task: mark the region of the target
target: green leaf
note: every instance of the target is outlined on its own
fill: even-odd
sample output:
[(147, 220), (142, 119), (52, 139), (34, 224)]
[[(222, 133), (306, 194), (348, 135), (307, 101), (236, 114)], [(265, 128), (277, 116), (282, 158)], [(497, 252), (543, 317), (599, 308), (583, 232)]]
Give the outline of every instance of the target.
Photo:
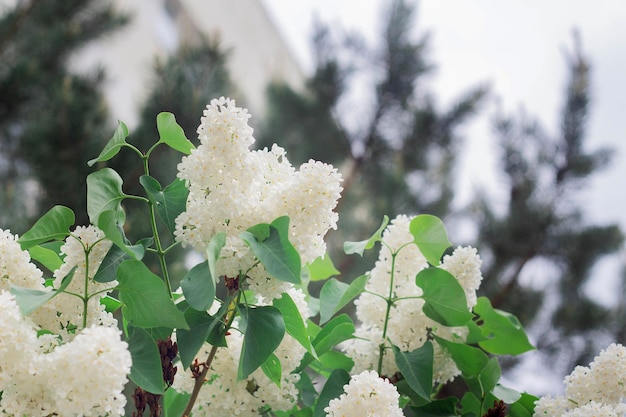
[(112, 245), (100, 265), (97, 272), (93, 278), (94, 281), (104, 283), (114, 281), (117, 277), (117, 269), (122, 262), (131, 259), (130, 255), (116, 245)]
[(427, 341), (423, 346), (411, 352), (403, 352), (397, 346), (393, 345), (393, 350), (396, 364), (410, 387), (414, 392), (422, 398), (429, 400), (433, 384), (433, 369), (434, 351), (432, 342)]
[(207, 246), (206, 252), (208, 265), (210, 273), (216, 283), (218, 279), (216, 269), (217, 261), (219, 260), (221, 251), (225, 245), (226, 239), (226, 235), (223, 231), (214, 235)]
[(297, 307), (293, 300), (287, 293), (283, 293), (281, 297), (273, 300), (273, 305), (281, 311), (285, 324), (286, 332), (301, 344), (310, 353), (315, 357), (316, 355), (309, 338), (307, 330), (302, 317), (299, 312)]
[(465, 378), (466, 383), (472, 392), (479, 398), (487, 398), (495, 387), (499, 380), (501, 375), (501, 371), (497, 357), (491, 357), (475, 378)]
[(478, 375), (486, 365), (489, 359), (489, 357), (481, 350), (475, 347), (465, 344), (452, 342), (435, 336), (436, 342), (444, 348), (451, 356), (458, 368), (462, 373), (464, 377), (469, 378), (477, 377)]
[(122, 263), (118, 268), (118, 288), (120, 301), (123, 303), (122, 312), (125, 319), (134, 326), (143, 328), (164, 327), (181, 329), (188, 329), (183, 313), (178, 309), (171, 299), (163, 281), (149, 270), (141, 261), (129, 260)]
[(187, 393), (180, 393), (176, 391), (172, 386), (165, 391), (163, 403), (163, 407), (164, 417), (181, 417), (188, 402), (191, 394)]
[(267, 377), (279, 387), (281, 386), (282, 369), (281, 364), (277, 356), (273, 352), (261, 366), (262, 370)]
[(329, 319), (357, 296), (362, 293), (369, 278), (369, 275), (362, 275), (354, 280), (349, 284), (344, 283), (333, 278), (327, 281), (324, 285), (320, 293), (320, 324), (326, 323)]
[(110, 168), (106, 168), (92, 173), (87, 176), (87, 209), (91, 224), (99, 225), (98, 219), (101, 213), (107, 210), (112, 210), (117, 214), (122, 210), (121, 205), (122, 200), (127, 197), (122, 190), (123, 181), (117, 172)]
[(319, 395), (318, 399), (313, 412), (313, 417), (323, 417), (327, 414), (323, 411), (328, 405), (331, 400), (340, 397), (340, 395), (344, 393), (344, 386), (350, 382), (350, 375), (344, 369), (337, 369), (332, 372)]
[(34, 224), (32, 228), (22, 235), (18, 240), (22, 250), (26, 250), (38, 244), (52, 240), (64, 240), (70, 233), (69, 229), (74, 224), (75, 220), (74, 214), (72, 210), (66, 207), (57, 205), (52, 208), (47, 212)]
[(438, 217), (424, 214), (425, 215), (419, 215), (412, 219), (410, 225), (410, 231), (414, 238), (414, 241), (422, 253), (430, 264), (435, 266), (439, 265), (441, 259), (446, 249), (452, 245), (449, 241), (443, 223)]
[(242, 380), (246, 378), (267, 360), (279, 345), (284, 336), (285, 330), (285, 324), (279, 309), (272, 306), (250, 307), (242, 305), (239, 310), (242, 318), (245, 323), (245, 332), (239, 364), (238, 379)]
[(105, 306), (105, 311), (109, 313), (112, 313), (118, 310), (122, 305), (120, 301), (113, 297), (109, 295), (107, 295), (101, 298), (100, 299), (100, 304)]
[(47, 302), (65, 290), (72, 280), (77, 267), (73, 267), (67, 275), (62, 279), (61, 284), (56, 290), (41, 290), (21, 287), (11, 284), (10, 291), (13, 294), (23, 316), (24, 315), (28, 315)]
[(175, 117), (172, 113), (166, 112), (162, 112), (157, 115), (157, 127), (160, 138), (160, 142), (165, 144), (178, 151), (188, 156), (195, 147), (187, 138), (181, 126), (177, 124)]
[(126, 140), (129, 132), (127, 126), (123, 122), (119, 121), (118, 126), (112, 137), (97, 157), (88, 161), (87, 164), (91, 167), (97, 162), (103, 162), (109, 160), (115, 156), (119, 151), (122, 147), (127, 145)]
[(478, 323), (487, 339), (478, 342), (480, 347), (493, 354), (504, 355), (504, 354), (517, 355), (535, 349), (530, 343), (526, 334), (518, 319), (513, 315), (493, 308), (489, 300), (485, 297), (479, 297), (477, 304), (474, 308), (474, 313), (479, 316)]
[(534, 415), (535, 403), (539, 398), (533, 395), (526, 393), (522, 393), (520, 399), (510, 405), (509, 410), (509, 417), (531, 417)]
[(55, 271), (63, 265), (63, 261), (57, 252), (46, 247), (40, 245), (36, 245), (29, 248), (28, 251), (31, 258), (32, 259), (37, 261), (50, 271)]
[(448, 398), (436, 400), (419, 407), (411, 407), (411, 409), (415, 411), (415, 415), (422, 417), (455, 417), (458, 415), (456, 411), (456, 406), (458, 399), (454, 397), (448, 397)]
[(309, 273), (309, 277), (311, 281), (317, 281), (324, 280), (332, 276), (338, 275), (341, 273), (336, 269), (332, 260), (328, 254), (317, 258), (311, 262), (306, 265)]
[[(198, 311), (190, 308), (185, 311), (184, 317), (189, 326), (189, 330), (177, 329), (177, 340), (179, 351), (179, 355), (184, 368), (186, 369), (192, 363), (198, 352), (213, 331), (221, 323), (220, 318), (223, 313), (217, 313), (215, 317), (210, 315), (204, 311)], [(225, 311), (226, 306), (223, 306)]]
[(522, 394), (516, 390), (506, 387), (498, 383), (492, 390), (492, 394), (506, 403), (511, 404), (517, 401), (521, 398)]
[(424, 291), (422, 297), (424, 300), (423, 311), (426, 316), (446, 326), (462, 326), (469, 322), (473, 317), (467, 307), (467, 303), (464, 290), (453, 275), (443, 269), (432, 267), (421, 270), (416, 277), (416, 285)]
[(319, 357), (319, 361), (321, 365), (327, 369), (333, 370), (336, 369), (343, 369), (349, 372), (353, 368), (354, 364), (353, 359), (349, 357), (345, 354), (341, 352), (334, 350), (330, 350), (325, 353)]
[(111, 241), (131, 258), (135, 260), (141, 260), (145, 253), (145, 248), (142, 244), (132, 245), (128, 244), (124, 232), (123, 228), (118, 216), (120, 214), (112, 210), (106, 210), (101, 212), (99, 216), (97, 225), (99, 229), (103, 231), (107, 239), (111, 240)]
[(351, 318), (345, 314), (341, 314), (330, 321), (322, 328), (313, 341), (313, 346), (317, 354), (321, 355), (340, 343), (353, 337), (355, 330), (354, 324)]
[(216, 292), (216, 286), (215, 281), (210, 272), (207, 260), (194, 266), (185, 276), (180, 283), (185, 299), (192, 308), (199, 311), (205, 311), (210, 308), (214, 300)]
[(176, 228), (175, 219), (186, 209), (186, 203), (189, 192), (185, 185), (184, 180), (176, 179), (163, 190), (160, 183), (154, 178), (147, 175), (142, 175), (139, 180), (147, 194), (148, 198), (155, 208), (159, 217), (167, 227), (172, 236)]
[(389, 218), (385, 215), (382, 223), (375, 233), (369, 238), (365, 240), (357, 242), (348, 242), (350, 241), (344, 243), (344, 251), (347, 255), (356, 253), (363, 257), (364, 251), (372, 248), (378, 242), (382, 240), (382, 234), (389, 222)]
[(249, 229), (239, 235), (250, 247), (255, 255), (263, 265), (269, 274), (281, 281), (300, 285), (301, 263), (299, 254), (288, 239), (289, 231), (289, 218), (285, 215), (274, 220), (269, 226), (269, 236), (265, 237), (261, 230), (268, 229), (256, 227)]
[(154, 394), (163, 394), (165, 387), (161, 362), (161, 358), (157, 344), (147, 331), (141, 328), (132, 327), (129, 340), (127, 341), (132, 360), (132, 365), (129, 377), (133, 382), (145, 390)]

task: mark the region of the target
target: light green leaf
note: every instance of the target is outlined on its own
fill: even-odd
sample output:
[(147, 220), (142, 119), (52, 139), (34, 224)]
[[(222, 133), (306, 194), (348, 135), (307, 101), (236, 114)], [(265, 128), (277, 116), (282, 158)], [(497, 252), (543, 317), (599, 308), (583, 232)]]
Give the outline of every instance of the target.
[(105, 311), (109, 313), (112, 313), (118, 310), (122, 305), (122, 303), (118, 300), (109, 295), (107, 295), (101, 298), (100, 299), (100, 304), (105, 306)]
[(11, 284), (10, 291), (13, 294), (22, 314), (24, 315), (28, 315), (44, 304), (46, 303), (59, 294), (63, 292), (72, 281), (76, 268), (75, 266), (62, 280), (59, 288), (52, 290), (41, 290), (21, 287)]
[(423, 311), (426, 316), (438, 322), (447, 326), (462, 326), (471, 320), (473, 316), (468, 309), (464, 290), (453, 275), (443, 269), (433, 267), (424, 269), (417, 274), (416, 279), (416, 285), (424, 291), (422, 297), (424, 300)]
[(446, 249), (453, 245), (449, 242), (445, 228), (442, 222), (438, 217), (430, 215), (419, 215), (411, 220), (410, 227), (410, 232), (414, 237), (414, 241), (429, 263), (434, 266), (439, 265), (441, 259)]
[(181, 126), (177, 123), (174, 114), (167, 112), (162, 112), (157, 115), (157, 127), (160, 138), (160, 142), (165, 144), (178, 151), (188, 156), (195, 147), (187, 138)]
[(163, 190), (160, 183), (154, 178), (147, 175), (140, 176), (139, 182), (147, 193), (148, 198), (153, 205), (159, 217), (167, 227), (172, 236), (176, 228), (175, 219), (186, 209), (186, 203), (189, 192), (185, 185), (184, 180), (176, 179)]
[(87, 164), (91, 167), (97, 162), (103, 162), (111, 159), (119, 152), (122, 147), (127, 145), (126, 140), (129, 132), (127, 126), (123, 122), (119, 121), (118, 126), (112, 137), (97, 157), (88, 161)]
[(330, 321), (322, 328), (313, 341), (313, 346), (318, 356), (323, 354), (338, 344), (353, 337), (355, 330), (354, 324), (351, 318), (345, 314), (341, 314)]
[(128, 343), (132, 361), (132, 365), (129, 377), (133, 382), (148, 392), (155, 394), (163, 394), (165, 389), (161, 362), (161, 358), (157, 344), (147, 331), (141, 328), (132, 327)]
[(188, 402), (191, 394), (187, 393), (180, 393), (176, 391), (172, 386), (165, 391), (163, 403), (163, 407), (164, 417), (181, 417)]
[(472, 378), (477, 376), (487, 364), (489, 358), (481, 349), (465, 344), (452, 342), (435, 336), (437, 343), (443, 347), (451, 356), (458, 368), (462, 373), (465, 378)]
[(185, 299), (192, 308), (199, 311), (205, 311), (209, 309), (214, 301), (216, 290), (216, 284), (214, 279), (211, 275), (207, 261), (203, 261), (192, 268), (185, 276), (180, 283)]
[(99, 229), (103, 231), (107, 239), (111, 240), (114, 244), (127, 254), (134, 260), (141, 260), (143, 257), (145, 252), (145, 248), (142, 244), (132, 245), (128, 244), (124, 232), (123, 228), (118, 216), (119, 214), (112, 210), (106, 210), (101, 212), (99, 216), (97, 225)]
[(121, 204), (122, 200), (127, 197), (122, 190), (123, 181), (117, 172), (110, 168), (106, 168), (92, 173), (87, 176), (87, 209), (91, 224), (95, 225), (99, 224), (98, 220), (101, 213), (107, 210), (112, 210), (117, 214), (122, 211)]
[(306, 265), (309, 273), (309, 277), (311, 281), (317, 281), (324, 280), (332, 276), (338, 275), (341, 273), (336, 268), (330, 256), (326, 253), (325, 255), (317, 258), (311, 262)]
[(38, 261), (50, 271), (52, 272), (58, 269), (63, 263), (63, 261), (57, 252), (41, 245), (35, 245), (28, 249), (31, 259)]
[(535, 349), (530, 343), (526, 334), (518, 319), (514, 315), (493, 308), (489, 300), (485, 297), (479, 297), (477, 304), (474, 308), (474, 313), (479, 316), (480, 327), (487, 340), (478, 341), (480, 347), (493, 354), (502, 355), (517, 355)]
[[(250, 247), (255, 255), (263, 265), (269, 274), (278, 280), (295, 284), (300, 284), (301, 263), (299, 254), (288, 239), (289, 233), (289, 219), (286, 215), (276, 219), (267, 227), (260, 225), (249, 229), (239, 235)], [(269, 229), (269, 235), (265, 238), (265, 230)]]
[(280, 310), (284, 320), (287, 333), (291, 335), (295, 339), (315, 357), (316, 355), (309, 338), (308, 333), (303, 320), (294, 301), (287, 293), (283, 293), (281, 297), (273, 300), (273, 305)]
[(66, 207), (57, 205), (44, 214), (33, 226), (33, 227), (21, 236), (18, 241), (23, 251), (38, 244), (52, 240), (64, 240), (70, 233), (69, 229), (74, 224), (75, 220), (74, 214), (72, 210)]
[(160, 327), (188, 329), (183, 313), (178, 309), (171, 299), (163, 281), (149, 270), (141, 261), (129, 260), (122, 263), (118, 268), (118, 283), (119, 299), (123, 304), (122, 311), (124, 318), (135, 327), (147, 328)]
[(324, 368), (332, 370), (337, 369), (343, 369), (349, 372), (354, 367), (354, 362), (352, 358), (341, 352), (336, 350), (330, 350), (325, 353), (319, 357), (319, 361)]
[(277, 356), (273, 352), (261, 366), (262, 370), (267, 377), (279, 387), (281, 386), (282, 368), (281, 364)]
[(285, 331), (285, 324), (279, 309), (272, 306), (250, 307), (242, 305), (239, 309), (242, 320), (245, 322), (245, 331), (239, 364), (238, 379), (242, 380), (246, 378), (264, 363), (275, 350), (283, 339)]
[(357, 242), (344, 242), (344, 251), (347, 255), (356, 253), (363, 257), (364, 251), (370, 249), (378, 242), (382, 240), (382, 234), (389, 222), (389, 218), (385, 214), (383, 221), (381, 225), (373, 235), (369, 238), (365, 240)]
[(533, 395), (526, 393), (522, 393), (520, 399), (510, 405), (509, 410), (509, 417), (531, 417), (534, 415), (535, 403), (539, 398)]
[(516, 390), (506, 387), (498, 383), (492, 390), (492, 394), (506, 403), (509, 404), (515, 403), (517, 401), (522, 397), (522, 394)]
[(340, 395), (344, 393), (344, 386), (350, 382), (350, 375), (344, 369), (337, 369), (332, 372), (321, 391), (314, 409), (313, 417), (323, 417), (327, 414), (323, 411), (328, 405), (331, 400), (340, 397)]
[(393, 345), (393, 350), (396, 364), (410, 387), (418, 396), (430, 401), (430, 395), (432, 391), (433, 381), (433, 365), (434, 351), (432, 342), (427, 341), (423, 346), (410, 352), (403, 352), (397, 346)]
[(329, 319), (357, 296), (362, 293), (369, 278), (369, 275), (362, 275), (354, 280), (349, 284), (341, 282), (333, 278), (327, 281), (320, 292), (320, 324), (326, 323)]

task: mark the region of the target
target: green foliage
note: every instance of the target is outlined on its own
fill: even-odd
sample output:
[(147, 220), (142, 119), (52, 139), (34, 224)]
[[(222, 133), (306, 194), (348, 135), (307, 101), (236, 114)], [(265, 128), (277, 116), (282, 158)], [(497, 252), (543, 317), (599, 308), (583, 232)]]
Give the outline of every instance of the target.
[(429, 263), (435, 266), (439, 265), (441, 259), (446, 249), (453, 245), (448, 240), (446, 231), (442, 221), (434, 215), (418, 215), (411, 220), (410, 227), (410, 233), (414, 236), (416, 244)]
[(446, 326), (462, 326), (472, 319), (471, 313), (467, 310), (467, 303), (464, 290), (458, 282), (456, 278), (446, 271), (436, 267), (421, 270), (416, 277), (416, 285), (424, 291), (421, 297), (424, 301), (423, 310), (424, 314), (434, 320)]
[(128, 342), (132, 360), (132, 366), (129, 378), (139, 386), (149, 392), (156, 394), (163, 394), (165, 387), (162, 374), (160, 353), (156, 342), (146, 330), (134, 327), (130, 329), (130, 335)]
[(193, 309), (200, 311), (207, 310), (210, 308), (214, 301), (216, 289), (215, 283), (215, 279), (211, 274), (208, 266), (208, 262), (204, 261), (194, 266), (185, 276), (181, 281), (180, 285), (185, 295), (185, 299)]
[(144, 174), (139, 180), (147, 194), (148, 198), (155, 208), (162, 222), (166, 225), (173, 237), (176, 226), (175, 221), (176, 217), (184, 211), (188, 194), (188, 191), (183, 181), (176, 179), (164, 189), (162, 189), (160, 183), (155, 179)]
[(74, 222), (74, 214), (72, 210), (63, 206), (55, 206), (37, 220), (30, 230), (23, 234), (19, 240), (20, 245), (23, 250), (28, 249), (36, 245), (53, 240), (62, 240), (70, 234), (70, 228)]
[(434, 354), (432, 342), (428, 341), (422, 347), (410, 352), (403, 352), (397, 346), (393, 346), (393, 351), (396, 363), (403, 376), (412, 390), (423, 399), (430, 400), (433, 384), (433, 366)]
[(327, 281), (322, 288), (320, 295), (320, 324), (324, 324), (336, 313), (361, 293), (365, 288), (366, 283), (369, 277), (366, 275), (362, 275), (354, 280), (349, 284), (344, 283), (333, 278)]
[(279, 309), (272, 306), (248, 307), (243, 305), (238, 308), (242, 319), (242, 327), (245, 332), (239, 364), (238, 379), (244, 379), (262, 365), (273, 353), (278, 346), (284, 335), (285, 331), (285, 324)]
[(11, 285), (11, 292), (14, 296), (19, 307), (23, 315), (29, 315), (38, 308), (46, 303), (56, 296), (64, 291), (71, 282), (76, 268), (75, 266), (62, 280), (61, 284), (56, 290), (42, 290), (27, 288)]

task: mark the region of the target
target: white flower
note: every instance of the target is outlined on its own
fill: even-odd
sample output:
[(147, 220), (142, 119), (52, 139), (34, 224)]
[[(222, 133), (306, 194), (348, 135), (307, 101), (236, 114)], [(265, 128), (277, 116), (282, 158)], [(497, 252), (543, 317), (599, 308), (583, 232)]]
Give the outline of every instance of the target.
[(623, 416), (626, 412), (626, 405), (622, 402), (626, 395), (626, 347), (619, 344), (611, 344), (597, 356), (588, 367), (578, 366), (564, 379), (565, 387), (565, 395), (554, 397), (547, 396), (541, 398), (537, 401), (534, 416), (565, 417), (595, 416), (602, 417)]
[(399, 406), (399, 394), (395, 386), (394, 386), (386, 380), (379, 377), (375, 371), (365, 371), (357, 375), (352, 376), (350, 382), (344, 386), (344, 393), (338, 398), (332, 399), (324, 410), (328, 417), (399, 417), (404, 416)]
[[(238, 237), (239, 233), (258, 223), (269, 223), (278, 217), (286, 215), (290, 217), (290, 240), (298, 251), (303, 263), (309, 262), (325, 253), (324, 236), (330, 228), (336, 228), (337, 216), (333, 211), (342, 190), (340, 186), (341, 178), (336, 169), (329, 165), (313, 161), (303, 164), (297, 172), (286, 158), (284, 149), (276, 145), (271, 148), (253, 151), (249, 149), (254, 142), (251, 129), (247, 123), (249, 116), (247, 110), (236, 107), (234, 100), (221, 98), (210, 103), (205, 110), (198, 131), (201, 144), (189, 155), (184, 157), (178, 167), (178, 177), (186, 182), (189, 192), (186, 209), (176, 220), (176, 238), (186, 246), (192, 246), (202, 254), (210, 240), (217, 232), (224, 232), (228, 235), (217, 266), (219, 276), (235, 277), (241, 272), (247, 272), (255, 262), (249, 248)], [(249, 272), (251, 289), (266, 297), (277, 297), (289, 287), (273, 280), (262, 267), (258, 266)]]
[[(354, 372), (378, 368), (381, 343), (385, 346), (381, 369), (382, 375), (392, 375), (398, 372), (388, 339), (403, 351), (412, 351), (424, 345), (430, 331), (448, 340), (463, 342), (467, 334), (467, 328), (463, 327), (452, 328), (444, 326), (427, 317), (422, 310), (424, 302), (420, 297), (423, 291), (415, 283), (416, 274), (429, 265), (414, 241), (414, 237), (410, 232), (411, 217), (400, 215), (391, 221), (383, 233), (382, 239), (384, 243), (381, 247), (379, 258), (371, 272), (366, 287), (367, 292), (362, 293), (355, 301), (356, 315), (361, 323), (357, 328), (355, 334), (356, 338), (342, 344), (342, 349), (355, 361)], [(476, 291), (481, 280), (480, 260), (474, 248), (457, 248), (451, 256), (445, 256), (441, 267), (455, 276), (465, 291), (469, 309), (476, 303)], [(434, 341), (434, 381), (445, 383), (461, 373), (447, 352)], [(384, 322), (387, 312), (387, 302), (383, 299), (391, 296), (402, 298), (395, 301), (389, 312), (386, 335), (383, 339)], [(391, 280), (392, 274), (393, 264), (393, 285)]]
[(39, 289), (44, 289), (44, 283), (42, 271), (37, 268), (31, 261), (29, 253), (21, 249), (20, 245), (17, 241), (17, 236), (10, 233), (10, 231), (0, 229), (0, 290), (4, 290), (8, 291), (10, 288), (10, 284), (26, 288)]

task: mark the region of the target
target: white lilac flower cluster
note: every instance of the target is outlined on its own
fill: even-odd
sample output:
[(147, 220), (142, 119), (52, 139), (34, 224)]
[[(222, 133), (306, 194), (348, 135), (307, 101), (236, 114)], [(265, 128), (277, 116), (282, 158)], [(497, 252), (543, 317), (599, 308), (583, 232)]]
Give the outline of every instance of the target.
[[(236, 107), (234, 100), (222, 98), (212, 101), (205, 110), (198, 131), (200, 145), (178, 165), (178, 177), (185, 181), (190, 191), (185, 210), (176, 220), (176, 238), (184, 244), (192, 247), (203, 254), (210, 239), (218, 232), (225, 232), (227, 237), (218, 266), (218, 275), (233, 277), (254, 265), (254, 260), (247, 246), (238, 237), (239, 233), (258, 223), (270, 223), (276, 218), (286, 215), (290, 217), (290, 240), (298, 251), (303, 263), (309, 262), (325, 253), (324, 236), (330, 228), (336, 228), (338, 215), (333, 211), (342, 191), (340, 174), (330, 165), (311, 160), (302, 165), (297, 172), (286, 158), (284, 149), (276, 145), (269, 149), (250, 151), (250, 147), (255, 141), (252, 128), (247, 123), (249, 116), (246, 109)], [(260, 264), (249, 273), (251, 288), (261, 295), (269, 298), (278, 297), (289, 286), (268, 276)]]
[(557, 417), (580, 417), (584, 416), (605, 417), (623, 417), (626, 412), (626, 404), (622, 403), (626, 395), (626, 347), (619, 344), (612, 344), (595, 357), (589, 367), (577, 366), (570, 375), (566, 376), (564, 380), (566, 394), (554, 397), (550, 396), (543, 397), (537, 401), (534, 416)]
[[(357, 328), (355, 338), (344, 343), (341, 348), (356, 362), (352, 372), (360, 372), (369, 369), (377, 369), (380, 355), (379, 345), (385, 344), (387, 348), (382, 361), (381, 374), (391, 376), (398, 371), (393, 355), (390, 349), (389, 340), (403, 351), (411, 351), (421, 347), (427, 340), (429, 330), (444, 339), (463, 342), (467, 335), (467, 328), (463, 327), (452, 328), (441, 325), (424, 315), (422, 308), (424, 301), (418, 297), (422, 294), (422, 290), (414, 284), (417, 273), (428, 266), (426, 259), (415, 244), (409, 229), (411, 218), (401, 215), (393, 220), (384, 232), (382, 238), (385, 243), (381, 248), (379, 258), (371, 272), (366, 289), (355, 301), (357, 317), (361, 324)], [(481, 262), (476, 250), (470, 247), (459, 247), (450, 255), (445, 255), (441, 267), (456, 277), (465, 291), (468, 310), (476, 304), (476, 292), (482, 279), (480, 270)], [(434, 377), (436, 381), (444, 383), (452, 379), (460, 373), (453, 360), (438, 344), (434, 342), (435, 355), (434, 362)], [(385, 299), (389, 296), (392, 271), (392, 251), (397, 253), (394, 264), (392, 293), (394, 297), (403, 297), (394, 303), (391, 309), (387, 326), (387, 340), (383, 340), (383, 331), (387, 305)]]
[[(260, 368), (255, 371), (245, 380), (237, 380), (237, 372), (243, 339), (242, 333), (232, 329), (227, 337), (228, 347), (218, 349), (205, 382), (194, 405), (193, 416), (235, 415), (241, 417), (257, 417), (260, 410), (268, 407), (275, 411), (288, 411), (295, 405), (298, 397), (298, 390), (296, 386), (300, 377), (298, 373), (292, 373), (300, 363), (306, 351), (293, 337), (286, 333), (274, 354), (280, 361), (282, 373), (280, 387), (271, 381)], [(292, 287), (286, 293), (294, 302), (303, 318), (309, 318), (308, 306), (303, 292)], [(178, 375), (173, 385), (178, 391), (191, 392), (195, 382), (190, 371), (182, 375)], [(207, 357), (212, 347), (206, 342), (197, 357)], [(259, 305), (268, 304), (261, 301)]]
[(380, 416), (391, 417), (403, 417), (404, 415), (399, 405), (399, 394), (395, 386), (391, 384), (388, 380), (382, 378), (374, 371), (363, 371), (362, 373), (352, 376), (350, 382), (344, 386), (344, 393), (338, 398), (332, 399), (324, 410), (327, 417), (376, 417)]
[[(126, 399), (122, 393), (131, 365), (131, 356), (113, 318), (103, 310), (98, 301), (104, 292), (88, 305), (87, 327), (83, 328), (83, 309), (76, 306), (77, 297), (62, 293), (24, 318), (13, 295), (9, 293), (11, 285), (46, 291), (53, 291), (45, 286), (42, 272), (31, 262), (28, 252), (22, 251), (16, 237), (9, 232), (0, 230), (0, 356), (2, 360), (0, 367), (0, 414), (8, 416), (45, 416), (52, 415), (75, 416), (123, 415)], [(63, 246), (64, 263), (55, 273), (54, 287), (58, 288), (63, 277), (76, 265), (76, 272), (67, 290), (84, 295), (86, 283), (88, 294), (116, 285), (114, 283), (102, 284), (94, 283), (91, 279), (112, 243), (102, 240), (102, 232), (92, 227), (76, 229)], [(89, 256), (89, 280), (85, 276), (86, 259), (83, 246), (92, 247)]]

